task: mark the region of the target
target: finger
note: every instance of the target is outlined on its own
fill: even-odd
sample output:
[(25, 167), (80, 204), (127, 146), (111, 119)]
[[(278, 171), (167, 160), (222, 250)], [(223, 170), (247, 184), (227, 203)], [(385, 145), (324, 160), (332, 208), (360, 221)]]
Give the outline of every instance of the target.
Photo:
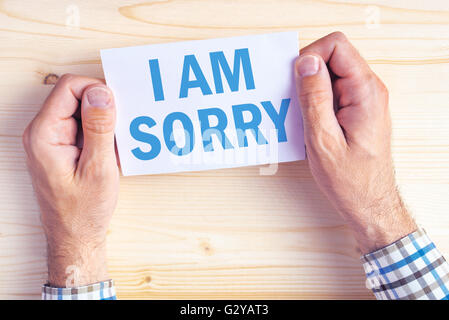
[(299, 102), (303, 117), (305, 136), (306, 140), (312, 143), (322, 144), (323, 140), (333, 141), (337, 140), (340, 143), (345, 143), (343, 132), (336, 118), (333, 106), (333, 97), (332, 86), (330, 76), (325, 63), (321, 57), (317, 55), (306, 54), (299, 57), (295, 64), (295, 73), (297, 90)]
[(358, 52), (348, 40), (344, 34), (340, 32), (334, 32), (316, 41), (300, 50), (300, 55), (313, 54), (321, 56), (321, 57), (335, 75), (341, 78), (352, 77), (360, 77), (371, 71), (368, 65)]
[(80, 158), (79, 165), (83, 169), (88, 168), (98, 170), (108, 169), (111, 164), (116, 165), (115, 155), (114, 132), (116, 113), (114, 99), (112, 93), (109, 88), (102, 84), (95, 84), (86, 88), (82, 95), (81, 112), (83, 135), (83, 147)]
[(66, 119), (73, 116), (78, 108), (84, 89), (88, 86), (94, 84), (104, 84), (103, 80), (69, 74), (65, 74), (60, 78), (52, 91), (46, 100), (40, 112), (41, 117), (46, 120), (51, 120)]

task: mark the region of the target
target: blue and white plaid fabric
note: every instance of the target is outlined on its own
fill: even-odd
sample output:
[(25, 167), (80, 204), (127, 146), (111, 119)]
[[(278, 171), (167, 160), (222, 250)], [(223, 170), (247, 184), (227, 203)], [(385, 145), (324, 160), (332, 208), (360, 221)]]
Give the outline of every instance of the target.
[(414, 300), (418, 299), (449, 300), (449, 265), (445, 259), (422, 229), (418, 229), (417, 231), (386, 247), (366, 255), (362, 257), (363, 264), (367, 277), (367, 285), (373, 292), (377, 299), (407, 299)]
[(71, 288), (59, 288), (51, 287), (47, 285), (42, 286), (42, 300), (116, 300), (116, 296), (114, 284), (113, 280), (107, 280), (109, 281), (100, 282), (84, 286)]

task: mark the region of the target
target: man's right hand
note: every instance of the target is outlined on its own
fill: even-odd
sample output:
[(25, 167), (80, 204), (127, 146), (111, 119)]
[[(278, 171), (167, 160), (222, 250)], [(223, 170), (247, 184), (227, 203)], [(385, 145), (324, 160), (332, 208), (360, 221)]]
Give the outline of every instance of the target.
[(366, 254), (396, 241), (417, 229), (415, 222), (404, 206), (396, 186), (390, 145), (391, 135), (391, 123), (388, 106), (388, 92), (385, 86), (342, 33), (336, 32), (316, 41), (301, 50), (300, 55), (295, 64), (295, 72), (300, 106), (303, 114), (306, 151), (311, 172), (321, 190), (352, 228), (359, 243), (362, 253)]
[(77, 287), (108, 280), (106, 261), (106, 235), (110, 221), (116, 205), (119, 188), (119, 173), (114, 144), (115, 106), (112, 92), (108, 89), (102, 80), (72, 75), (64, 75), (57, 83), (34, 119), (27, 127), (23, 135), (24, 148), (27, 154), (27, 163), (41, 211), (41, 218), (48, 244), (48, 269), (49, 285), (53, 287)]

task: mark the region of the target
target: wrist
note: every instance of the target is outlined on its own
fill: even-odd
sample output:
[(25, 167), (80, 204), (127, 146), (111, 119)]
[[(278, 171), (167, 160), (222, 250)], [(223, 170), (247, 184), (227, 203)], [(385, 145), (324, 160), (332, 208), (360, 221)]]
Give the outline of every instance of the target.
[(57, 287), (77, 287), (108, 280), (106, 249), (106, 241), (104, 240), (87, 243), (67, 238), (58, 240), (48, 240), (48, 281), (50, 286)]
[(389, 245), (417, 230), (417, 226), (413, 218), (406, 208), (402, 201), (398, 192), (394, 192), (389, 200), (383, 201), (378, 205), (371, 207), (350, 221), (350, 225), (354, 232), (362, 254), (370, 253)]

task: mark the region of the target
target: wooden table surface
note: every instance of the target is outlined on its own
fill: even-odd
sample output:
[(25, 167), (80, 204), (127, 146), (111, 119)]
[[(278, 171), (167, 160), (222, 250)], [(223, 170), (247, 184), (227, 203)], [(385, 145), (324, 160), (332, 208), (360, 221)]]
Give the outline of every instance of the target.
[[(99, 50), (105, 48), (294, 30), (299, 30), (301, 47), (335, 30), (344, 31), (389, 88), (394, 131), (393, 148), (399, 186), (410, 209), (443, 253), (449, 256), (449, 3), (445, 0), (419, 1), (380, 0), (302, 1), (285, 0), (209, 1), (204, 0), (130, 1), (24, 1), (2, 0), (0, 7), (0, 298), (28, 299), (40, 297), (40, 286), (46, 279), (46, 244), (39, 218), (39, 212), (25, 165), (21, 136), (26, 125), (35, 115), (52, 86), (43, 82), (48, 74), (72, 73), (103, 78)], [(277, 298), (373, 299), (366, 286), (357, 246), (346, 226), (319, 191), (311, 176), (306, 161), (281, 164), (274, 176), (259, 175), (259, 166), (192, 173), (121, 178), (120, 198), (108, 235), (109, 270), (116, 283), (119, 298), (148, 299), (175, 298), (195, 299), (236, 298)]]

